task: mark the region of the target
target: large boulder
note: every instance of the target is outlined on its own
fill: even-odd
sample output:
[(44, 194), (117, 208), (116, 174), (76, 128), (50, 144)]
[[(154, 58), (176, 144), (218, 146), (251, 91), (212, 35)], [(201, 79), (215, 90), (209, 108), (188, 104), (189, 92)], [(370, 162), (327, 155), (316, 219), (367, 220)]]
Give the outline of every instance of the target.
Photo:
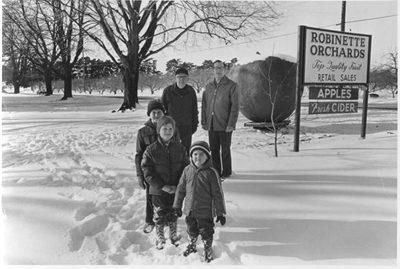
[(263, 60), (255, 61), (244, 65), (240, 65), (233, 67), (228, 75), (232, 80), (239, 84), (239, 95), (240, 111), (245, 117), (254, 122), (271, 122), (272, 109), (274, 106), (273, 117), (274, 122), (281, 122), (291, 115), (295, 108), (296, 80), (296, 63), (277, 57), (271, 56)]

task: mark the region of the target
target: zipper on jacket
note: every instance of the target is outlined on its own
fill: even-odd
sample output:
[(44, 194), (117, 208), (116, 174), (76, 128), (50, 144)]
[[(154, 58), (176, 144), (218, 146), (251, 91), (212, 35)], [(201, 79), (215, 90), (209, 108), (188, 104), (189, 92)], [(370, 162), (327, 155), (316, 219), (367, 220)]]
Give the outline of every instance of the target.
[(211, 126), (209, 126), (213, 129), (214, 124), (213, 123), (214, 114), (215, 104), (216, 99), (217, 91), (219, 87), (219, 85), (217, 84), (215, 89), (214, 91), (213, 98), (213, 102), (211, 114)]

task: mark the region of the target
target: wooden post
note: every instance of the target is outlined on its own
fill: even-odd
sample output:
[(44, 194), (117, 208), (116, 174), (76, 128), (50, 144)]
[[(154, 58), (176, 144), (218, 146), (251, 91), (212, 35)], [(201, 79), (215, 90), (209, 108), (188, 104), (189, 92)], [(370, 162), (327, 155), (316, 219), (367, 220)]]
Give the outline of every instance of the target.
[(345, 32), (345, 24), (346, 18), (345, 20), (346, 16), (346, 1), (342, 1), (342, 7), (341, 22), (341, 31), (344, 32)]
[(361, 134), (361, 138), (365, 139), (366, 135), (367, 116), (368, 102), (369, 92), (368, 85), (365, 85), (365, 89), (363, 99), (363, 106), (362, 117)]
[(295, 122), (294, 145), (294, 152), (299, 152), (299, 146), (300, 126), (301, 96), (303, 89), (304, 64), (304, 54), (305, 36), (306, 30), (305, 26), (299, 26), (298, 47), (297, 71), (296, 80), (296, 89), (295, 112)]

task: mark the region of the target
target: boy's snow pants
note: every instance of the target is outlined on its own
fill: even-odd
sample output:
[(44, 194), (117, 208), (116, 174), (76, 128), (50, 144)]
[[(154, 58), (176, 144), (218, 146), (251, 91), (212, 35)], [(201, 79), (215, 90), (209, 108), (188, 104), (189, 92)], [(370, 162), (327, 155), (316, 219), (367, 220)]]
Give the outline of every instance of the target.
[(177, 217), (172, 207), (174, 200), (174, 194), (166, 194), (164, 195), (151, 195), (153, 204), (154, 211), (154, 215), (153, 219), (155, 224), (158, 225), (168, 225), (168, 223), (177, 221)]
[(189, 236), (193, 238), (197, 238), (199, 234), (200, 235), (201, 235), (202, 240), (212, 240), (214, 232), (214, 223), (213, 218), (195, 218), (191, 216), (191, 214), (188, 215), (190, 216), (186, 216), (185, 220), (187, 227), (187, 232)]
[(146, 187), (146, 211), (145, 220), (147, 224), (154, 224), (153, 218), (154, 214), (154, 211), (152, 199), (152, 195), (150, 195), (149, 190), (149, 184), (146, 182), (145, 181)]

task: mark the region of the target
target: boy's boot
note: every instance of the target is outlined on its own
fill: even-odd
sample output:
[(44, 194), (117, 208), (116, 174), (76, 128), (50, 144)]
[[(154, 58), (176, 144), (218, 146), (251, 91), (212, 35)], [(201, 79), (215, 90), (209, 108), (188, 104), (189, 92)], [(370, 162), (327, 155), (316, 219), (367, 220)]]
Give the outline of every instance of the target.
[(206, 262), (210, 262), (213, 258), (212, 246), (213, 238), (211, 237), (212, 238), (203, 239), (204, 247), (204, 261)]
[(166, 240), (164, 234), (164, 224), (157, 224), (155, 225), (156, 229), (156, 238), (157, 236), (156, 244), (156, 248), (160, 250), (164, 248), (165, 242)]
[(177, 235), (177, 222), (178, 221), (168, 222), (170, 234), (170, 240), (173, 245), (178, 246), (179, 244), (180, 236)]
[(189, 239), (190, 241), (186, 249), (183, 254), (185, 257), (191, 254), (191, 253), (195, 253), (197, 252), (196, 245), (197, 240), (197, 236), (195, 237), (190, 236)]

